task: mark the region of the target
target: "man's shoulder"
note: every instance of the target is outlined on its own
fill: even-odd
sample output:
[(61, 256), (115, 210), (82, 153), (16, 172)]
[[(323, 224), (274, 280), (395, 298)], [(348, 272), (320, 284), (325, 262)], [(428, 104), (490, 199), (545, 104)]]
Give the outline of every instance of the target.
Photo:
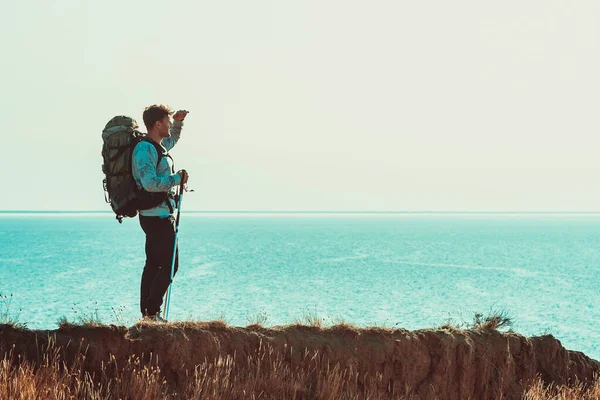
[(158, 158), (159, 154), (157, 147), (155, 145), (151, 143), (147, 140), (142, 140), (137, 144), (136, 144), (134, 148), (133, 155), (135, 157), (141, 157), (150, 155), (154, 155)]

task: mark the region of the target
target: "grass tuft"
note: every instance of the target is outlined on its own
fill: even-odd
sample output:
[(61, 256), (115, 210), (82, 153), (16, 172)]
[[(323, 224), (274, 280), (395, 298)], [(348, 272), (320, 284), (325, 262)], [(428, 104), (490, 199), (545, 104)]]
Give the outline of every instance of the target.
[(472, 329), (487, 330), (492, 331), (506, 328), (510, 328), (514, 325), (512, 319), (506, 310), (492, 310), (488, 315), (484, 317), (482, 313), (475, 313), (472, 323), (470, 327)]
[(13, 300), (13, 294), (7, 295), (0, 294), (0, 325), (7, 325), (17, 329), (26, 329), (28, 324), (19, 321), (21, 309), (15, 315), (11, 310), (11, 304)]
[(317, 311), (313, 312), (309, 309), (303, 309), (303, 315), (300, 319), (295, 319), (292, 325), (299, 326), (306, 326), (320, 329), (324, 327), (325, 323), (325, 319), (318, 316), (316, 312)]
[(253, 316), (247, 316), (246, 321), (247, 319), (247, 326), (255, 326), (264, 327), (267, 322), (270, 316), (265, 310), (261, 311), (257, 314)]

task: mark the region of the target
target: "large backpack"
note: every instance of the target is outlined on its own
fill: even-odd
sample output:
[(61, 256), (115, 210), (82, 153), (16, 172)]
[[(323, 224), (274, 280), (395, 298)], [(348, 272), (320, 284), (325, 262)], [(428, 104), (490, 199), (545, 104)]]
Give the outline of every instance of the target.
[(139, 126), (134, 119), (126, 116), (115, 116), (106, 125), (102, 133), (103, 144), (102, 151), (103, 162), (102, 169), (105, 176), (103, 183), (106, 202), (110, 204), (116, 215), (116, 219), (122, 224), (123, 217), (135, 217), (140, 210), (156, 207), (168, 198), (167, 193), (153, 193), (138, 189), (132, 174), (132, 156), (135, 146), (145, 139), (156, 147), (158, 155), (157, 166), (165, 155), (158, 144), (147, 138), (146, 134), (136, 130)]

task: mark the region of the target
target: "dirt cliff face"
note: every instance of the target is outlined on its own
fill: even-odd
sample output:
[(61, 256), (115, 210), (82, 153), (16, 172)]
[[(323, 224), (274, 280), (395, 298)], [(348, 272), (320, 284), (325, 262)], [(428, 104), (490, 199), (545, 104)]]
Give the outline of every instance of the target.
[(54, 331), (29, 331), (0, 324), (0, 357), (9, 352), (31, 361), (40, 360), (49, 345), (61, 349), (67, 362), (74, 362), (80, 352), (86, 352), (82, 367), (92, 372), (105, 371), (112, 358), (114, 365), (123, 365), (135, 354), (144, 363), (157, 363), (169, 386), (175, 389), (187, 383), (191, 376), (200, 369), (229, 367), (228, 374), (245, 374), (247, 380), (263, 378), (268, 373), (270, 378), (285, 368), (303, 375), (311, 384), (311, 390), (297, 391), (305, 397), (313, 397), (320, 386), (334, 383), (323, 371), (338, 371), (336, 376), (351, 380), (358, 388), (380, 398), (396, 398), (408, 393), (423, 399), (520, 399), (524, 392), (537, 377), (554, 384), (591, 383), (595, 374), (600, 373), (600, 364), (581, 353), (565, 350), (559, 341), (551, 336), (527, 338), (517, 334), (486, 330), (460, 330), (446, 329), (411, 331), (399, 329), (359, 329), (345, 325), (324, 328), (295, 325), (268, 329), (257, 326), (242, 328), (229, 327), (221, 322), (205, 323), (142, 324), (130, 328), (110, 326), (87, 327), (70, 326)]

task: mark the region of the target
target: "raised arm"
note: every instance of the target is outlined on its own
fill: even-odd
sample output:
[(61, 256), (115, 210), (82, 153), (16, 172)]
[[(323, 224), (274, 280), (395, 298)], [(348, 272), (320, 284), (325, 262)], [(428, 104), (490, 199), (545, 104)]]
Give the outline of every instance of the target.
[(180, 137), (181, 131), (183, 126), (183, 122), (189, 111), (185, 110), (178, 110), (173, 116), (173, 123), (171, 127), (170, 132), (171, 136), (162, 140), (162, 144), (168, 151), (172, 149), (178, 141)]
[(166, 192), (171, 188), (180, 184), (181, 178), (179, 174), (172, 174), (167, 176), (161, 177), (157, 175), (157, 170), (158, 154), (156, 149), (152, 144), (142, 141), (135, 148), (132, 157), (132, 174), (137, 183), (141, 185), (143, 189), (149, 192)]
[(174, 120), (170, 132), (171, 136), (163, 139), (161, 143), (166, 149), (168, 152), (172, 149), (178, 141), (180, 137), (183, 125), (183, 121)]

